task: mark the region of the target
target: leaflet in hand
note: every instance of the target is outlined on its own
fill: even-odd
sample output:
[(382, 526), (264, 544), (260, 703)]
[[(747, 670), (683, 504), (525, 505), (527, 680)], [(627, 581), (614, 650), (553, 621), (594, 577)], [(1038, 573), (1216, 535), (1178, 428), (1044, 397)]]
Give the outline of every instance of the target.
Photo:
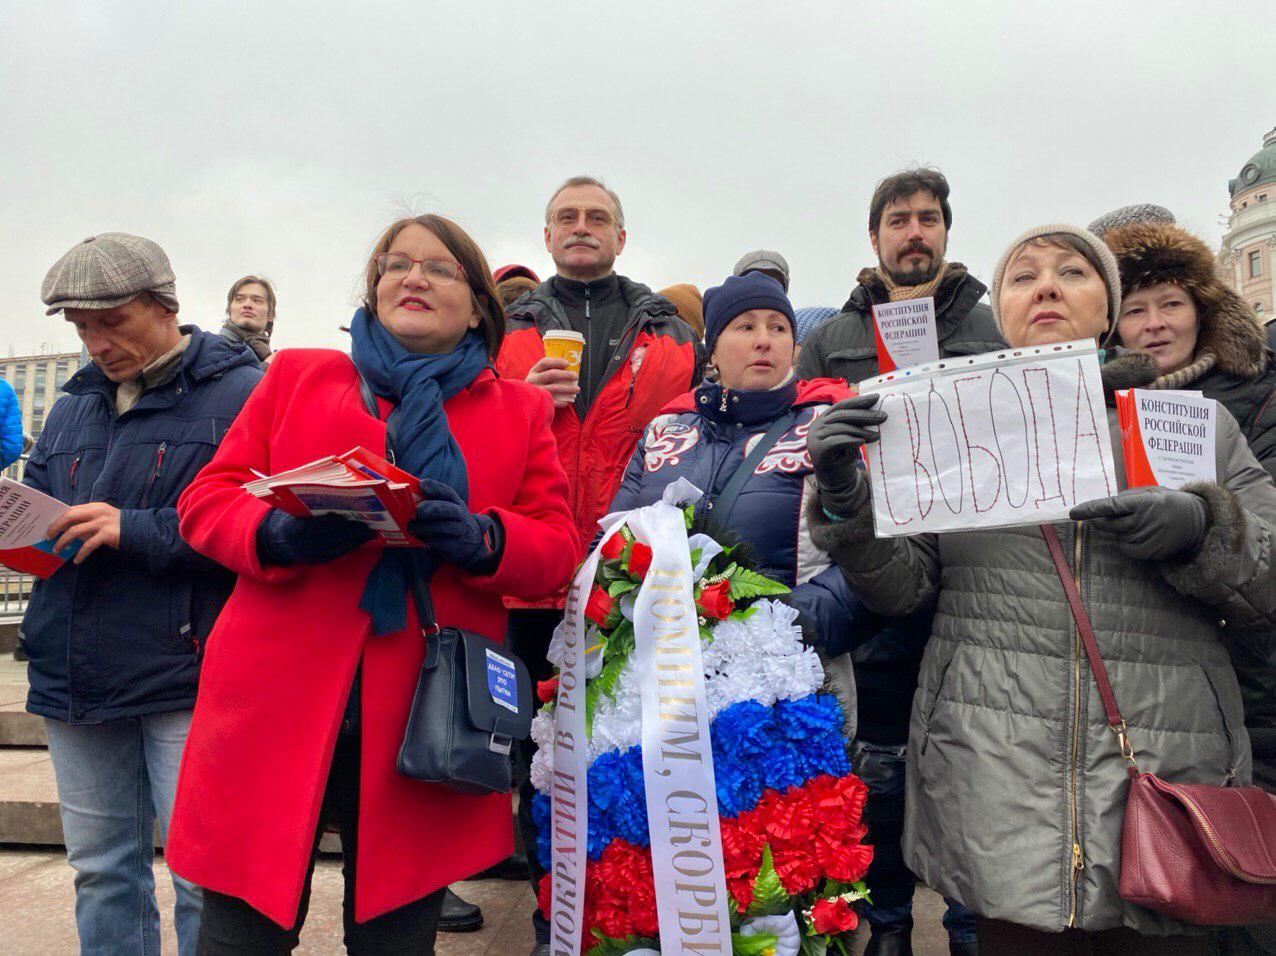
[(19, 572), (33, 574), (41, 578), (48, 578), (64, 564), (78, 549), (81, 542), (77, 540), (57, 553), (53, 551), (54, 541), (47, 539), (49, 524), (68, 510), (69, 505), (9, 478), (0, 478), (0, 563)]
[(329, 456), (273, 476), (264, 476), (243, 486), (247, 492), (295, 516), (338, 514), (361, 522), (376, 530), (387, 546), (411, 547), (420, 544), (407, 533), (407, 525), (415, 515), (417, 503), (421, 500), (418, 479), (360, 446), (339, 456)]
[(933, 296), (879, 304), (872, 306), (874, 332), (880, 373), (886, 373), (939, 360), (937, 329)]
[(1131, 389), (1116, 392), (1116, 407), (1121, 430), (1128, 487), (1159, 486), (1176, 489), (1193, 482), (1216, 482), (1217, 403), (1198, 392), (1184, 391)]

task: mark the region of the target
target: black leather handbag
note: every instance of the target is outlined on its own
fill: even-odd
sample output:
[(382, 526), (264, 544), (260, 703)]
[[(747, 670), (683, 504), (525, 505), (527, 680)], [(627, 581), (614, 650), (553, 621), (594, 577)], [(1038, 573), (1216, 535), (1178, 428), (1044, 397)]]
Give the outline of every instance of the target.
[(503, 647), (480, 635), (454, 627), (440, 627), (435, 621), (428, 591), (419, 573), (413, 570), (411, 587), (427, 648), (397, 761), (397, 771), (412, 779), (434, 783), (464, 794), (510, 793), (512, 783), (510, 754), (513, 742), (529, 735), (533, 712), (531, 680), (522, 661), (505, 653)]
[[(408, 561), (410, 586), (426, 648), (426, 652), (397, 760), (397, 771), (412, 779), (437, 784), (459, 793), (475, 795), (511, 792), (512, 784), (511, 750), (514, 741), (529, 737), (534, 707), (530, 677), (522, 661), (505, 653), (503, 647), (482, 636), (462, 629), (437, 625), (428, 589), (415, 561)], [(368, 383), (360, 376), (361, 395), (368, 412), (379, 419), (378, 403)], [(393, 462), (394, 412), (387, 422), (387, 454)]]

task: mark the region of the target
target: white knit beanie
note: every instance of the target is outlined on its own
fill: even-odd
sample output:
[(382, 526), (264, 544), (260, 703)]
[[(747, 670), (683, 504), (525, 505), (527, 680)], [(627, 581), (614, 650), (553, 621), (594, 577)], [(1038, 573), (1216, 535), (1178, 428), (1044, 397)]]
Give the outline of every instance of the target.
[(1010, 243), (998, 262), (994, 271), (990, 295), (992, 311), (998, 326), (1003, 332), (999, 304), (999, 299), (1006, 269), (1013, 255), (1024, 245), (1034, 239), (1056, 234), (1063, 234), (1079, 240), (1091, 250), (1095, 259), (1101, 266), (1101, 273), (1107, 289), (1109, 307), (1107, 332), (1099, 341), (1104, 342), (1112, 334), (1121, 306), (1121, 283), (1118, 264), (1110, 249), (1094, 233), (1076, 226), (1064, 224), (1048, 224), (1028, 230)]

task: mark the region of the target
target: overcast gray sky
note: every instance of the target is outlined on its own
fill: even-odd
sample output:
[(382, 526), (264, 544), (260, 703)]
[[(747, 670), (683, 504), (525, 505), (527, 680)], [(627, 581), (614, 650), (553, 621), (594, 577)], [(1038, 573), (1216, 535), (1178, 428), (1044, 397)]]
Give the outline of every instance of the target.
[(630, 237), (618, 270), (656, 288), (684, 280), (704, 287), (721, 281), (742, 251), (777, 248), (790, 259), (795, 305), (841, 305), (870, 255), (865, 210), (876, 179), (912, 162), (938, 165), (952, 181), (955, 222), (948, 253), (986, 281), (1003, 246), (1023, 228), (1058, 219), (1082, 224), (1117, 205), (1148, 200), (1172, 207), (1183, 223), (1217, 244), (1228, 184), (1276, 121), (1276, 4), (1178, 2), (755, 2), (371, 2), (35, 3), (0, 0), (0, 341), (15, 350), (78, 347), (62, 317), (45, 317), (38, 298), (43, 273), (71, 244), (93, 233), (123, 229), (161, 242), (174, 264), (184, 320), (211, 328), (220, 323), (226, 288), (240, 274), (260, 271), (278, 283), (278, 346), (341, 346), (362, 265), (377, 231), (403, 210), (451, 215), (473, 233), (494, 265), (524, 261), (544, 277), (551, 269), (541, 238), (543, 204), (558, 180), (583, 171), (605, 178), (623, 197)]

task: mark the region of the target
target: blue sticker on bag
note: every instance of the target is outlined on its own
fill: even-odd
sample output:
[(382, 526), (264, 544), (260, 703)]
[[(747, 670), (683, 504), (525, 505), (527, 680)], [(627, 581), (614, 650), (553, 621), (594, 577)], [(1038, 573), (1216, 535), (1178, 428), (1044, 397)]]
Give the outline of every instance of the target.
[(516, 714), (519, 712), (517, 674), (513, 662), (489, 649), (485, 649), (487, 664), (487, 682), (490, 695), (494, 703)]

